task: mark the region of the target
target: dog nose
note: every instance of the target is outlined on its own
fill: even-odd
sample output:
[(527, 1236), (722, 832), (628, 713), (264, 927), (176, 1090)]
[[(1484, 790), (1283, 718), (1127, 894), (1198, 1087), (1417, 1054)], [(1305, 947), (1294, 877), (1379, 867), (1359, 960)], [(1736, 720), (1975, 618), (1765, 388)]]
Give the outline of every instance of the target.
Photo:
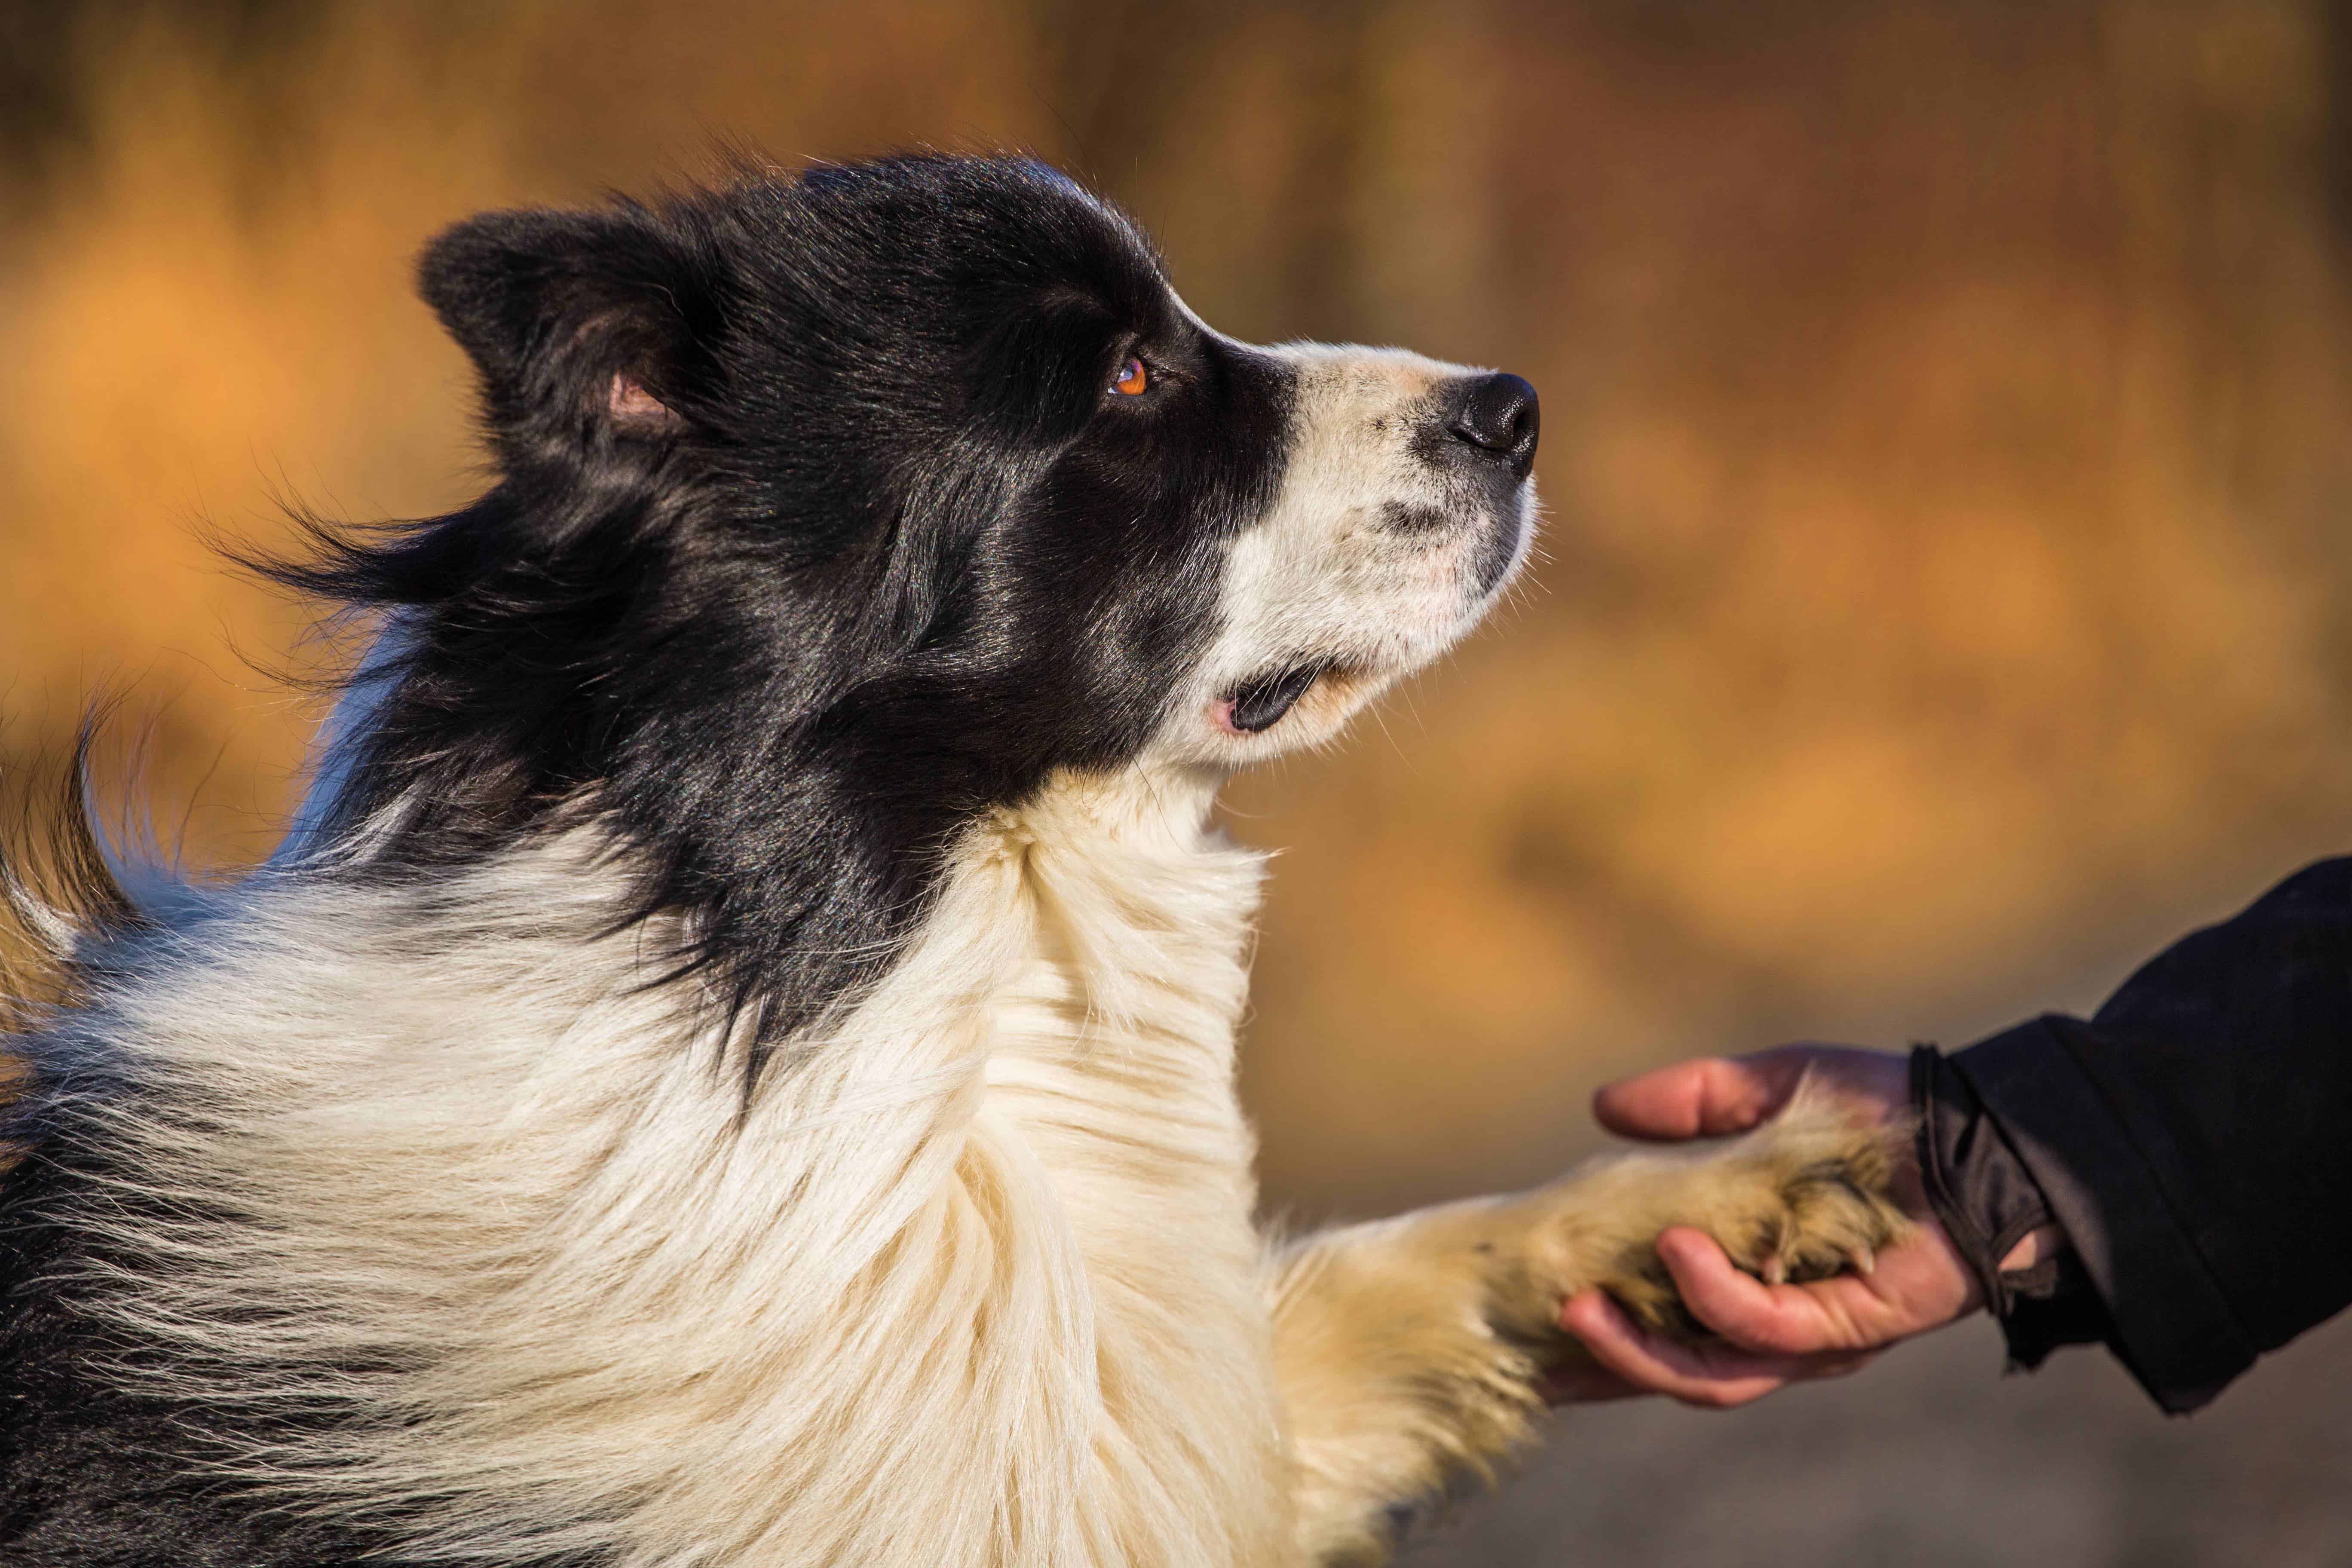
[(1496, 373), (1464, 379), (1455, 392), (1447, 417), (1447, 428), (1454, 436), (1484, 453), (1507, 461), (1517, 478), (1524, 479), (1529, 472), (1538, 443), (1539, 422), (1538, 396), (1530, 384), (1517, 375)]

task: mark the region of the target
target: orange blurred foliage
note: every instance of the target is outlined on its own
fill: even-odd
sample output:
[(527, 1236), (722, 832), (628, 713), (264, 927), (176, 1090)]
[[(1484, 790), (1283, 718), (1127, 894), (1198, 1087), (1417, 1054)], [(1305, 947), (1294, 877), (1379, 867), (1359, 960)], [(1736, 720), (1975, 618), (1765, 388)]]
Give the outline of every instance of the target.
[(1528, 374), (1546, 395), (1547, 559), (1499, 623), (1332, 755), (1300, 760), (1235, 788), (1236, 831), (1280, 846), (1246, 1074), (1277, 1202), (1354, 1208), (1535, 1176), (1584, 1142), (1582, 1093), (1601, 1076), (1664, 1056), (1807, 1035), (1959, 1037), (2043, 1006), (2088, 1003), (2135, 957), (2352, 836), (2346, 259), (2342, 18), (2317, 0), (2047, 5), (1662, 1), (1569, 5), (908, 3), (856, 8), (715, 0), (373, 5), (215, 3), (23, 9), (0, 112), (0, 681), (16, 763), (63, 734), (93, 681), (127, 680), (153, 712), (152, 777), (200, 864), (257, 858), (285, 812), (316, 704), (252, 668), (304, 664), (303, 612), (213, 563), (196, 522), (269, 544), (284, 496), (366, 519), (444, 510), (479, 484), (462, 364), (408, 292), (408, 258), (433, 228), (473, 210), (691, 176), (720, 135), (788, 160), (907, 145), (1027, 146), (1086, 173), (1158, 231), (1192, 302), (1239, 334), (1389, 340)]

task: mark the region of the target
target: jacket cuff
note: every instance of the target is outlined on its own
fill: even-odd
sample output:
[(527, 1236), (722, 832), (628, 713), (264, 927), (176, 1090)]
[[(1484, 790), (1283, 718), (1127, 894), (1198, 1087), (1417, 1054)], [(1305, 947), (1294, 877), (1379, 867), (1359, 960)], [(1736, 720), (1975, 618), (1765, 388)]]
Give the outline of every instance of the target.
[(1932, 1046), (1921, 1045), (1912, 1054), (1912, 1104), (1916, 1120), (1916, 1152), (1923, 1192), (1947, 1238), (1977, 1279), (1988, 1310), (2000, 1325), (2012, 1370), (2032, 1370), (2061, 1345), (2105, 1342), (2113, 1337), (2099, 1296), (2070, 1247), (2045, 1256), (2027, 1268), (2004, 1271), (2002, 1262), (2024, 1237), (2058, 1222), (2043, 1193), (1967, 1079)]
[(2255, 1347), (2121, 1121), (2071, 1052), (2070, 1037), (2089, 1026), (2052, 1015), (2008, 1031), (1948, 1058), (1979, 1097), (2041, 1191), (2107, 1311), (2110, 1347), (2162, 1408), (2176, 1415), (2200, 1408), (2253, 1362)]

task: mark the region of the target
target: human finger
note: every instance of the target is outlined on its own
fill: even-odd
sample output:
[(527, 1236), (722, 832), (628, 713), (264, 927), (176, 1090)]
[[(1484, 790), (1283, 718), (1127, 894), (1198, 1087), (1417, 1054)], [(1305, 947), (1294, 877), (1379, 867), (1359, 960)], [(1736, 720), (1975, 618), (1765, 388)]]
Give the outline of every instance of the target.
[(1634, 1387), (1706, 1408), (1728, 1408), (1749, 1403), (1811, 1373), (1801, 1363), (1787, 1358), (1760, 1357), (1728, 1347), (1683, 1344), (1643, 1332), (1614, 1301), (1599, 1289), (1588, 1289), (1572, 1298), (1562, 1310), (1561, 1325), (1578, 1339), (1601, 1369)]
[(1592, 1112), (1603, 1127), (1619, 1135), (1654, 1141), (1675, 1141), (1735, 1133), (1754, 1127), (1787, 1101), (1804, 1075), (1810, 1050), (1794, 1046), (1739, 1058), (1706, 1058), (1675, 1064), (1605, 1086), (1593, 1096)]
[(1912, 1331), (1912, 1325), (1901, 1324), (1865, 1279), (1848, 1274), (1803, 1284), (1769, 1284), (1735, 1267), (1714, 1238), (1689, 1227), (1673, 1227), (1661, 1235), (1655, 1247), (1692, 1316), (1734, 1346), (1759, 1354), (1805, 1357), (1875, 1349)]
[(1660, 1236), (1657, 1251), (1694, 1318), (1728, 1342), (1765, 1354), (1812, 1356), (1873, 1351), (1951, 1322), (1983, 1305), (1977, 1279), (1937, 1225), (1925, 1220), (1896, 1243), (1878, 1252), (1868, 1273), (1851, 1273), (1802, 1284), (1768, 1285), (1733, 1266), (1711, 1237), (1686, 1227), (1673, 1227)]

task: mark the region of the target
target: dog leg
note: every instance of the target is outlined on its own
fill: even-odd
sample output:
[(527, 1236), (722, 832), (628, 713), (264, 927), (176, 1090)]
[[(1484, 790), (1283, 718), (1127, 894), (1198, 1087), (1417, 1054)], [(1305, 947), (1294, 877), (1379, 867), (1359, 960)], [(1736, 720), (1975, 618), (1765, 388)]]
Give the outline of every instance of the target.
[(1610, 1290), (1644, 1324), (1686, 1334), (1694, 1329), (1652, 1244), (1664, 1227), (1689, 1224), (1714, 1235), (1738, 1264), (1767, 1278), (1819, 1279), (1869, 1260), (1907, 1226), (1889, 1195), (1897, 1150), (1884, 1129), (1864, 1124), (1825, 1098), (1807, 1095), (1759, 1131), (1696, 1151), (1645, 1152), (1601, 1158), (1533, 1193), (1460, 1203), (1308, 1237), (1279, 1255), (1275, 1282), (1276, 1363), (1290, 1429), (1302, 1557), (1327, 1565), (1386, 1562), (1402, 1510), (1442, 1495), (1464, 1475), (1485, 1477), (1530, 1434), (1544, 1372), (1579, 1352), (1557, 1323), (1566, 1298), (1591, 1285)]

